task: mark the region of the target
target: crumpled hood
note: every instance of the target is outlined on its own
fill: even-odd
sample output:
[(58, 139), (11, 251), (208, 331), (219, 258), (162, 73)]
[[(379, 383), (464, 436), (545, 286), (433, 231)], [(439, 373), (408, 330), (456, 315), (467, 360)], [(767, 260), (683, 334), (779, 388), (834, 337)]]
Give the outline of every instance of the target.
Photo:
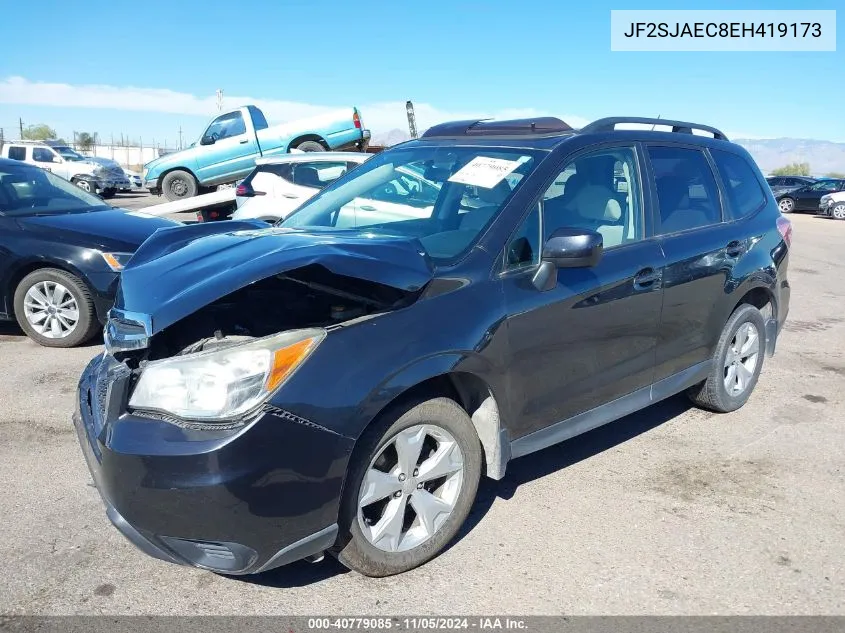
[(414, 238), (373, 235), (364, 231), (315, 231), (272, 227), (257, 221), (223, 221), (159, 230), (139, 248), (122, 273), (115, 306), (119, 309), (151, 316), (152, 335), (214, 301), (247, 285), (283, 272), (314, 264), (320, 265), (337, 274), (379, 283), (407, 291), (416, 291), (429, 282), (433, 275), (433, 265), (418, 240)]

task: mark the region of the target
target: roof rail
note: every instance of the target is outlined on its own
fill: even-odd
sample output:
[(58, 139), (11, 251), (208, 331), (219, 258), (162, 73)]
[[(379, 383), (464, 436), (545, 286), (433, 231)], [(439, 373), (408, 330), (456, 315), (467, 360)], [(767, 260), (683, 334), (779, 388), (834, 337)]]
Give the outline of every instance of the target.
[(607, 117), (595, 121), (580, 129), (580, 133), (607, 131), (614, 131), (617, 124), (629, 123), (648, 124), (653, 125), (672, 126), (672, 133), (681, 133), (692, 134), (694, 129), (708, 132), (713, 134), (714, 138), (727, 141), (727, 136), (720, 130), (711, 126), (688, 122), (666, 119), (643, 117)]
[(475, 136), (511, 136), (556, 134), (573, 131), (573, 128), (559, 118), (551, 117), (540, 117), (531, 119), (518, 119), (497, 121), (488, 119), (455, 121), (436, 125), (425, 131), (421, 138), (438, 137)]

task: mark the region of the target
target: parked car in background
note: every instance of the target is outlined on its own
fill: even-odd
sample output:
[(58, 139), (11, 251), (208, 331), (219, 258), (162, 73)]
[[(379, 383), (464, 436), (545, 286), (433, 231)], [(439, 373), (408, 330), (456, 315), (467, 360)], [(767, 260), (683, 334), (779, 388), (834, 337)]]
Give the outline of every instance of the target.
[[(337, 179), (272, 228), (254, 220), (209, 223), (158, 231), (140, 247), (122, 274), (118, 296), (105, 330), (106, 352), (91, 360), (79, 382), (74, 420), (80, 445), (113, 524), (138, 547), (158, 559), (228, 574), (257, 573), (329, 551), (348, 567), (369, 576), (387, 576), (415, 568), (436, 556), (458, 534), (471, 510), (482, 473), (501, 480), (511, 459), (531, 454), (685, 390), (696, 405), (724, 413), (746, 405), (787, 317), (791, 290), (787, 274), (792, 230), (748, 152), (713, 128), (685, 122), (623, 117), (599, 120), (577, 131), (558, 119), (449, 123), (429, 128), (422, 138), (387, 149)], [(393, 197), (410, 172), (438, 189), (432, 200)], [(358, 200), (378, 200), (389, 190), (392, 205), (357, 213)], [(623, 123), (669, 125), (675, 132), (615, 129)]]
[(198, 141), (188, 149), (163, 156), (145, 165), (143, 178), (145, 187), (155, 194), (163, 194), (171, 201), (193, 197), (206, 188), (235, 182), (247, 176), (255, 165), (258, 158), (288, 153), (292, 148), (307, 152), (354, 149), (365, 151), (371, 133), (364, 128), (357, 107), (278, 125), (269, 126), (262, 111), (253, 104), (221, 114), (212, 120)]
[(122, 169), (126, 177), (129, 181), (132, 189), (134, 190), (143, 189), (143, 184), (142, 177), (140, 173), (124, 168)]
[(131, 191), (131, 183), (120, 164), (114, 160), (102, 157), (86, 157), (86, 160), (102, 166), (106, 175), (116, 187), (117, 192), (127, 192)]
[(115, 209), (56, 175), (22, 162), (0, 158), (0, 320), (16, 320), (27, 335), (41, 345), (52, 347), (71, 347), (83, 343), (100, 331), (113, 301), (120, 272), (139, 245), (159, 228), (177, 226), (176, 222)]
[(810, 177), (800, 176), (773, 176), (766, 179), (773, 193), (776, 198), (780, 195), (812, 184), (816, 179)]
[(257, 159), (255, 168), (236, 186), (236, 199), (237, 209), (230, 219), (257, 219), (274, 222), (288, 215), (300, 205), (353, 168), (370, 158), (371, 154), (356, 152), (302, 152)]
[(781, 212), (788, 213), (795, 211), (806, 211), (817, 212), (822, 196), (839, 191), (845, 190), (845, 179), (824, 178), (817, 180), (810, 184), (791, 191), (787, 193), (783, 193), (776, 196)]
[(820, 200), (818, 212), (821, 215), (826, 215), (838, 220), (845, 220), (845, 190), (823, 195)]
[(2, 144), (0, 151), (0, 158), (6, 158), (31, 164), (53, 173), (69, 181), (85, 191), (108, 198), (115, 194), (125, 180), (122, 171), (118, 174), (96, 161), (78, 153), (68, 146), (58, 141), (12, 141)]

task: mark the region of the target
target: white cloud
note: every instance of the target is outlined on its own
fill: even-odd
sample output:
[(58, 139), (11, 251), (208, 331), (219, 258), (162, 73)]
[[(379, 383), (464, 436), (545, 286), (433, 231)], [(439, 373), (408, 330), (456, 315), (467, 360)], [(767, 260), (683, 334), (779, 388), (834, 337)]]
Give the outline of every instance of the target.
[[(95, 85), (75, 85), (60, 83), (34, 82), (22, 77), (14, 76), (0, 81), (0, 103), (59, 107), (92, 108), (118, 110), (156, 112), (211, 117), (218, 111), (216, 95), (201, 96), (165, 89)], [(348, 105), (343, 103), (324, 105), (223, 94), (224, 109), (252, 103), (261, 108), (271, 123), (288, 121), (324, 113)], [(414, 103), (418, 127), (421, 131), (443, 121), (477, 118), (495, 118), (502, 119), (540, 116), (544, 114), (533, 108), (510, 109), (480, 108), (461, 111), (444, 110), (428, 103)], [(360, 104), (364, 124), (375, 132), (385, 132), (395, 128), (407, 130), (405, 101)], [(585, 125), (589, 120), (579, 116), (562, 114), (560, 117), (574, 127)]]

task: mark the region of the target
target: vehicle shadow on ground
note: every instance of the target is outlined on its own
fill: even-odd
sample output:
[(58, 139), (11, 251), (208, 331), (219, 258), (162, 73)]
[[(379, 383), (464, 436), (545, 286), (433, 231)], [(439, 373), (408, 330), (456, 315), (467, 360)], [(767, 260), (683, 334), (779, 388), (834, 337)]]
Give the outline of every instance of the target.
[[(4, 321), (0, 323), (0, 343), (5, 342), (28, 342), (34, 345), (39, 345), (29, 339), (23, 331), (16, 322), (10, 321)], [(103, 344), (102, 332), (98, 332), (95, 336), (85, 343), (76, 347), (85, 348), (100, 346)]]
[[(510, 499), (520, 486), (575, 464), (614, 447), (626, 441), (649, 431), (686, 412), (692, 405), (684, 395), (678, 395), (582, 435), (509, 463), (505, 479), (498, 481), (482, 478), (474, 505), (466, 521), (456, 537), (446, 549), (450, 549), (463, 539), (481, 521), (497, 498)], [(350, 571), (328, 554), (322, 562), (313, 564), (302, 561), (258, 575), (232, 577), (243, 582), (276, 588), (289, 588), (310, 585)]]

